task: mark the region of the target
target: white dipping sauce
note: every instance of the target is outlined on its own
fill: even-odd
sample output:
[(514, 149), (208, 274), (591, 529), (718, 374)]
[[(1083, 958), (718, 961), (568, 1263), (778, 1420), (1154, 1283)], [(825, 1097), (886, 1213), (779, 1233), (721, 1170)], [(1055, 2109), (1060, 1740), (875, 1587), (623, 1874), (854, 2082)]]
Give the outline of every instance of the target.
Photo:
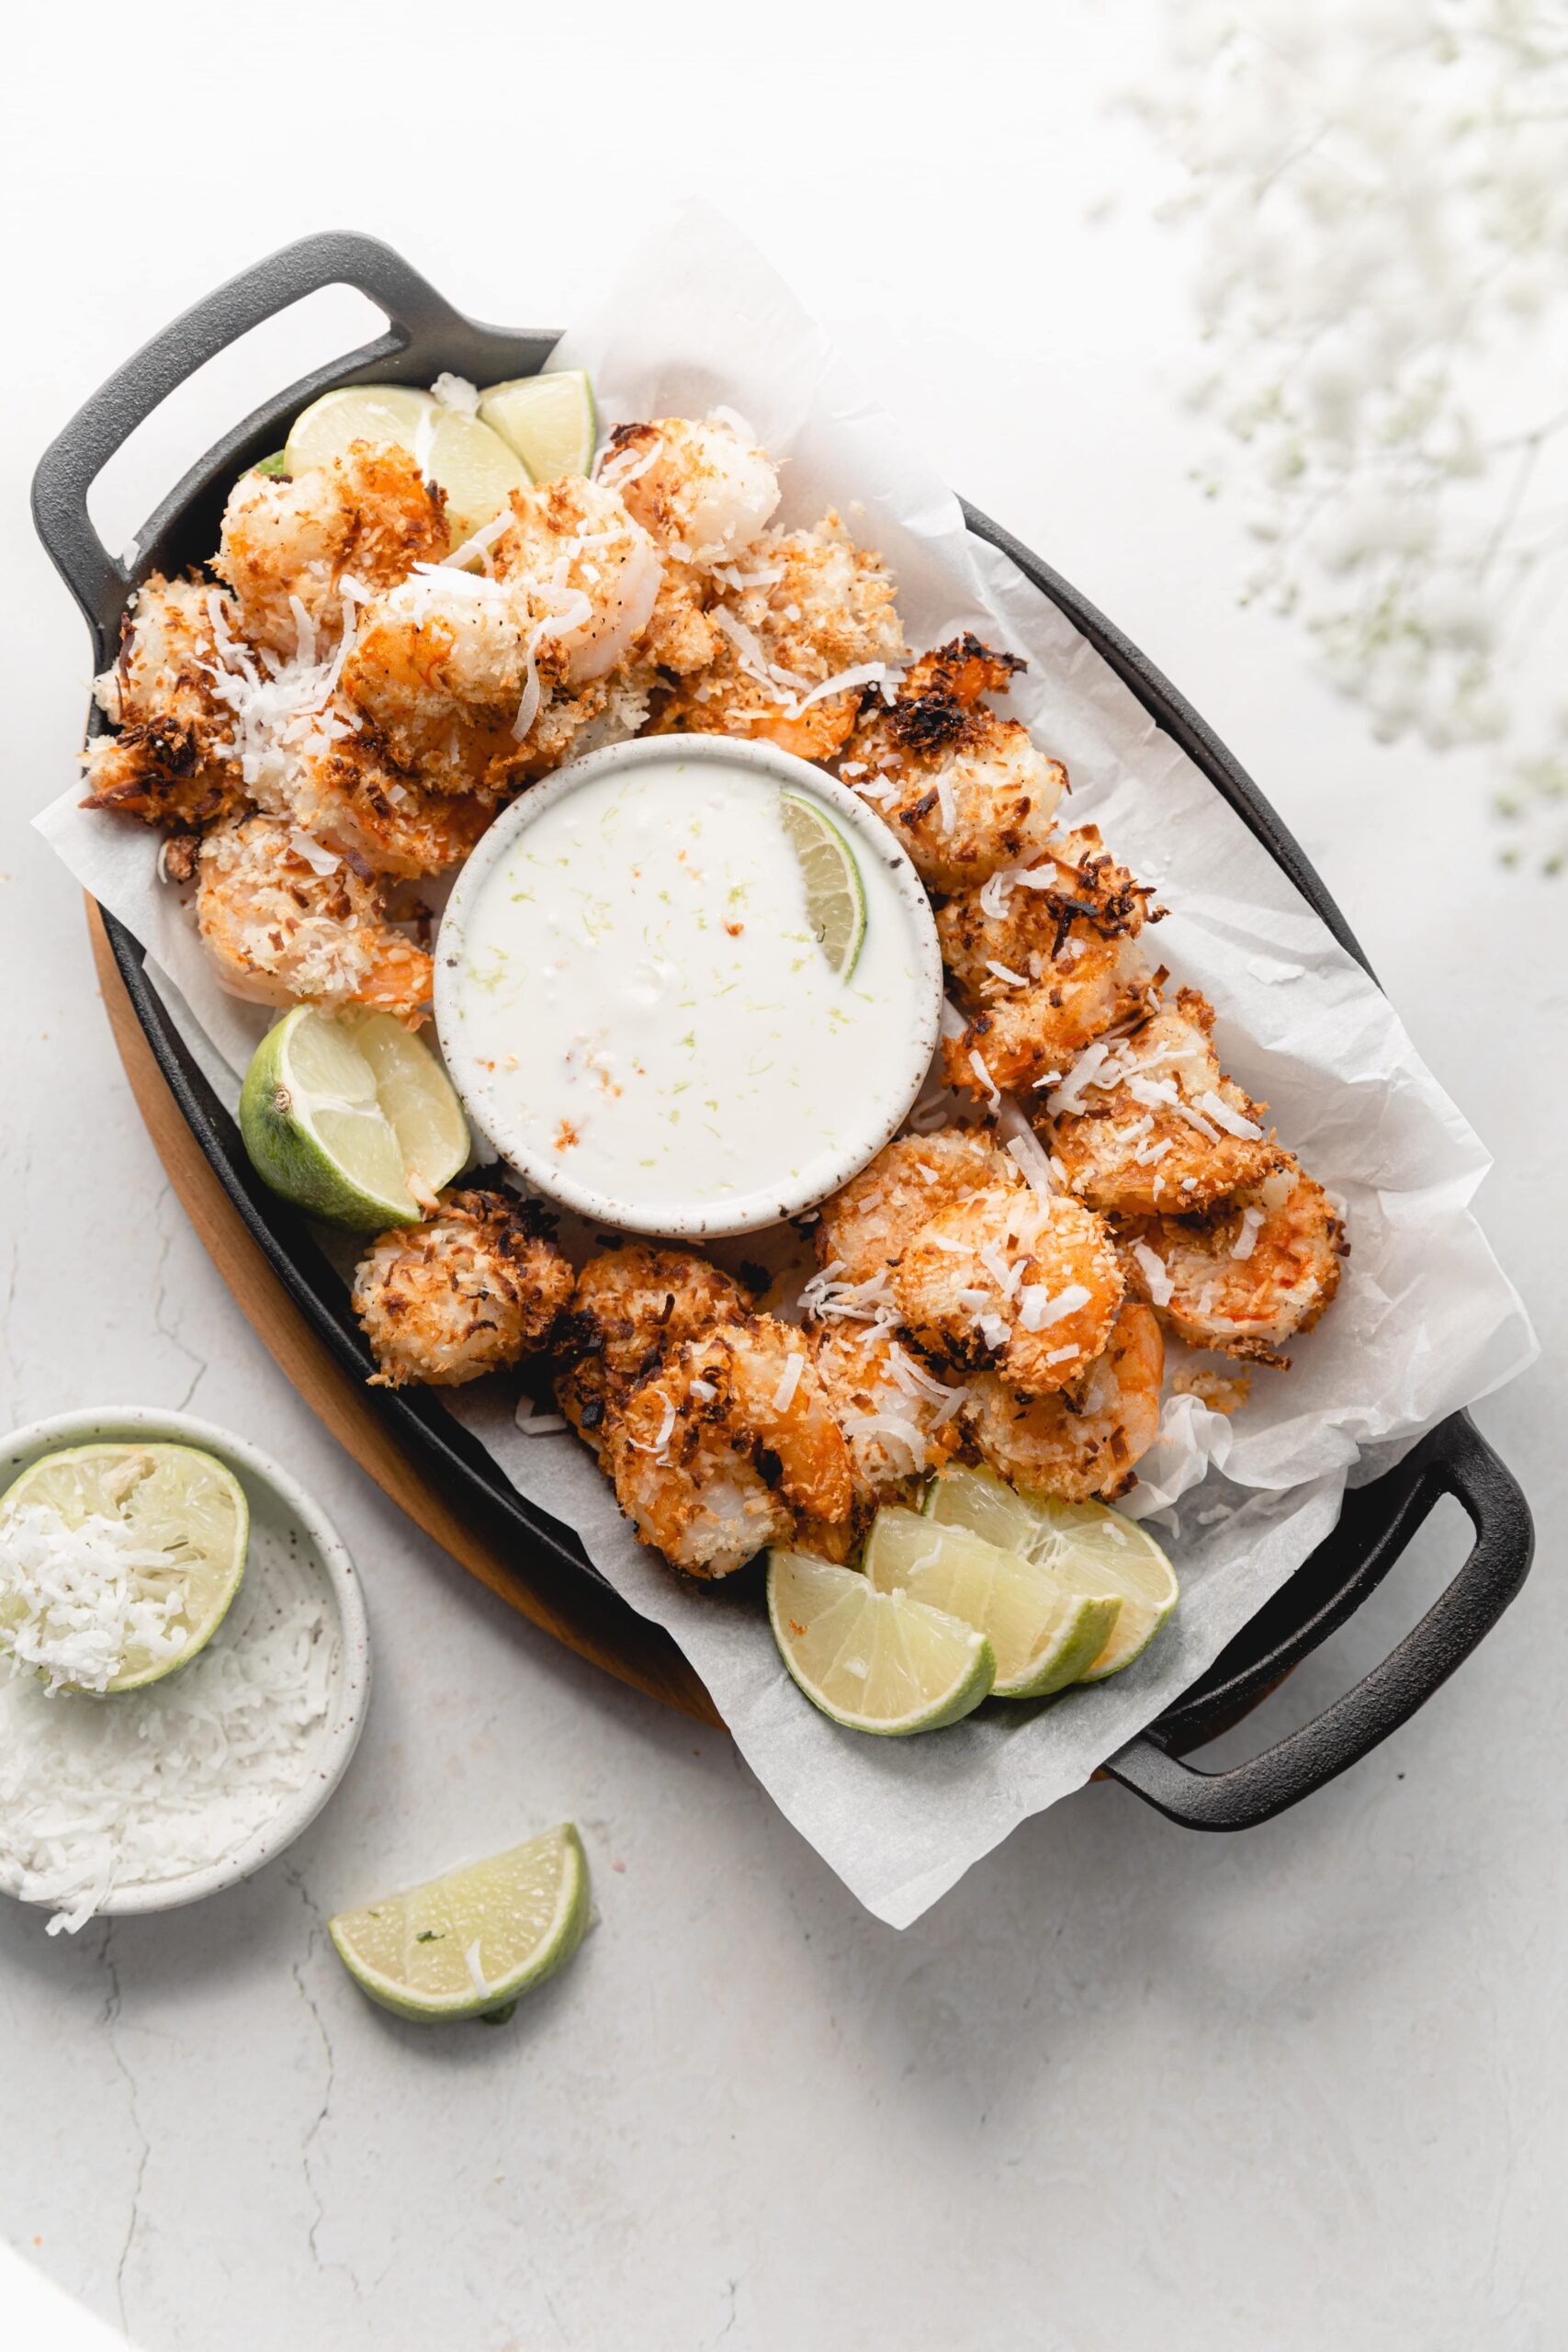
[[(705, 738), (701, 757), (673, 744), (608, 766), (513, 812), (521, 821), (462, 902), (455, 957), (443, 931), (438, 1008), (443, 1046), (455, 1080), (507, 1157), (573, 1204), (649, 1231), (745, 1229), (819, 1199), (864, 1162), (903, 1119), (935, 1038), (939, 970), (925, 902), (910, 905), (909, 871), (891, 841), (859, 834), (811, 770), (800, 784)], [(834, 971), (809, 924), (804, 876), (779, 812), (782, 784), (816, 799), (851, 843), (864, 889), (867, 925), (849, 979)]]

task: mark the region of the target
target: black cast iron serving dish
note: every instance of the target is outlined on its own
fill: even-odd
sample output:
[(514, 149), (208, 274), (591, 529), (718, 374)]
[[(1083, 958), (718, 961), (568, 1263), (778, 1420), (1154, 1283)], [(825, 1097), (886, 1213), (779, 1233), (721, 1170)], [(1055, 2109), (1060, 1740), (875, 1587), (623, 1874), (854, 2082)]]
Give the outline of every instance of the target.
[[(554, 333), (507, 332), (467, 320), (386, 245), (354, 233), (304, 239), (263, 261), (208, 296), (141, 350), (87, 402), (42, 458), (33, 489), (39, 537), (86, 616), (98, 669), (117, 650), (121, 616), (138, 578), (197, 563), (217, 545), (225, 497), (237, 474), (280, 446), (294, 414), (329, 387), (379, 379), (427, 384), (445, 369), (482, 383), (537, 372), (556, 342)], [(1348, 1496), (1338, 1527), (1189, 1690), (1106, 1766), (1110, 1774), (1173, 1820), (1193, 1827), (1236, 1830), (1274, 1815), (1334, 1779), (1413, 1714), (1482, 1640), (1524, 1582), (1533, 1548), (1530, 1516), (1516, 1479), (1461, 1412), (1429, 1432), (1394, 1470)], [(201, 365), (252, 329), (309, 294), (335, 284), (356, 288), (387, 313), (389, 332), (282, 391), (235, 427), (187, 474), (139, 533), (134, 572), (106, 552), (87, 515), (86, 492), (105, 464), (138, 424)], [(1438, 1600), (1386, 1657), (1314, 1720), (1250, 1760), (1221, 1772), (1202, 1771), (1182, 1757), (1235, 1720), (1349, 1616), (1387, 1574), (1441, 1495), (1457, 1497), (1474, 1532), (1468, 1556)], [(374, 1367), (346, 1295), (304, 1221), (254, 1176), (234, 1123), (214, 1095), (143, 973), (141, 946), (119, 922), (105, 916), (115, 961), (158, 1063), (202, 1150), (289, 1295), (344, 1364), (363, 1379)], [(1095, 647), (1158, 726), (1178, 742), (1363, 967), (1363, 951), (1296, 842), (1232, 755), (1149, 662), (1056, 573), (986, 516), (965, 505), (967, 527), (1004, 553)], [(431, 1392), (372, 1392), (411, 1452), (493, 1529), (563, 1578), (599, 1578), (572, 1531), (528, 1504)]]

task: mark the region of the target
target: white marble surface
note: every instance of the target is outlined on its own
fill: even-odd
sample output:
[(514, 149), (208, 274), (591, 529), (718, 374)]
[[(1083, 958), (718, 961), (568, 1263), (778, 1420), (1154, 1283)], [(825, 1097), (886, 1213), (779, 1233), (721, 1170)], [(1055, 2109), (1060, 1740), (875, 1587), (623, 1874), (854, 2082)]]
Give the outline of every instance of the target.
[[(1459, 2348), (1532, 2352), (1568, 2325), (1562, 2242), (1562, 1605), (1559, 1571), (1562, 1106), (1562, 888), (1495, 870), (1480, 763), (1380, 751), (1308, 675), (1296, 638), (1235, 605), (1236, 525), (1186, 481), (1198, 445), (1171, 392), (1190, 340), (1179, 243), (1147, 220), (1162, 176), (1099, 101), (1152, 38), (1145, 8), (993, 9), (964, 46), (975, 94), (954, 103), (955, 55), (813, 0), (781, 20), (749, 5), (682, 38), (620, 4), (566, 33), (487, 8), (449, 49), (424, 9), (389, 0), (362, 43), (330, 12), (284, 4), (261, 25), (175, 1), (133, 40), (107, 10), (28, 16), (2, 167), (27, 227), (7, 253), (24, 337), (7, 401), (0, 603), (9, 723), (0, 926), (7, 1002), (0, 1412), (6, 1423), (90, 1400), (186, 1404), (281, 1453), (327, 1498), (367, 1576), (378, 1688), (366, 1742), (337, 1804), (285, 1862), (201, 1910), (48, 1939), (37, 1915), (0, 1907), (0, 2236), (146, 2352), (502, 2352), (551, 2346), (942, 2347), (991, 2335), (1059, 2352)], [(1525, 1478), (1545, 1533), (1527, 1594), (1466, 1669), (1371, 1760), (1303, 1809), (1240, 1839), (1200, 1840), (1100, 1786), (1023, 1829), (906, 1935), (872, 1923), (772, 1811), (728, 1748), (539, 1641), (400, 1521), (280, 1382), (164, 1186), (108, 1044), (73, 893), (25, 828), (66, 770), (86, 687), (85, 637), (29, 536), (25, 485), (42, 441), (119, 357), (206, 286), (287, 237), (343, 220), (378, 231), (479, 315), (561, 322), (631, 212), (694, 187), (716, 196), (765, 244), (886, 388), (953, 480), (1077, 580), (1167, 668), (1263, 781), (1337, 893), (1429, 1059), (1498, 1155), (1483, 1215), (1542, 1324), (1548, 1363), (1481, 1417)], [(323, 1941), (329, 1910), (570, 1814), (583, 1826), (604, 1920), (571, 1973), (500, 2030), (420, 2034), (363, 2004)], [(239, 404), (359, 332), (332, 296), (211, 370), (102, 484), (114, 541)], [(1387, 1592), (1228, 1745), (1236, 1752), (1315, 1710), (1407, 1625), (1460, 1552), (1445, 1520)], [(0, 2268), (6, 2342), (63, 2344), (58, 2321), (23, 2318)], [(197, 157), (244, 150), (201, 204)], [(104, 75), (84, 122), (80, 74), (96, 48)], [(1083, 209), (1110, 185), (1124, 200), (1109, 222)]]

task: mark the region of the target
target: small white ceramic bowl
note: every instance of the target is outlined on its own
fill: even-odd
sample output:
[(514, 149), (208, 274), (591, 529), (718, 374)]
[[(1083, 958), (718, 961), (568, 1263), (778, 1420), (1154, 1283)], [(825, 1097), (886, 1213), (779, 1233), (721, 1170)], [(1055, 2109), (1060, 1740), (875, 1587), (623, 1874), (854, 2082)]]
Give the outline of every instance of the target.
[[(770, 744), (727, 737), (683, 734), (633, 740), (585, 756), (528, 788), (490, 828), (463, 865), (444, 911), (437, 943), (434, 1001), (437, 1031), (450, 1074), (473, 1119), (502, 1158), (542, 1193), (601, 1227), (666, 1237), (713, 1237), (754, 1231), (812, 1208), (859, 1172), (897, 1132), (925, 1081), (940, 1033), (942, 985), (941, 953), (930, 901), (912, 863), (890, 829), (853, 791), (820, 768)], [(734, 1200), (654, 1206), (614, 1196), (577, 1181), (556, 1158), (533, 1149), (492, 1097), (481, 1073), (462, 1048), (458, 998), (468, 922), (491, 873), (512, 851), (518, 838), (566, 796), (614, 771), (673, 759), (684, 764), (729, 764), (752, 768), (825, 804), (865, 865), (880, 865), (908, 918), (916, 952), (917, 976), (899, 1068), (860, 1126), (845, 1133), (828, 1173), (806, 1183), (788, 1178)]]
[[(361, 1734), (370, 1693), (369, 1630), (359, 1579), (348, 1552), (327, 1516), (282, 1466), (248, 1441), (185, 1413), (132, 1407), (84, 1409), (25, 1425), (0, 1442), (0, 1493), (39, 1457), (68, 1447), (126, 1441), (185, 1442), (203, 1448), (227, 1464), (242, 1482), (252, 1515), (245, 1576), (236, 1610), (261, 1587), (282, 1601), (312, 1586), (326, 1601), (329, 1631), (334, 1645), (326, 1717), (312, 1729), (309, 1776), (269, 1823), (219, 1863), (174, 1879), (126, 1885), (111, 1894), (95, 1916), (122, 1916), (179, 1907), (237, 1883), (281, 1853), (321, 1810), (342, 1780)], [(18, 1872), (0, 1858), (0, 1894), (19, 1895)], [(128, 1702), (108, 1697), (96, 1703), (110, 1706)]]

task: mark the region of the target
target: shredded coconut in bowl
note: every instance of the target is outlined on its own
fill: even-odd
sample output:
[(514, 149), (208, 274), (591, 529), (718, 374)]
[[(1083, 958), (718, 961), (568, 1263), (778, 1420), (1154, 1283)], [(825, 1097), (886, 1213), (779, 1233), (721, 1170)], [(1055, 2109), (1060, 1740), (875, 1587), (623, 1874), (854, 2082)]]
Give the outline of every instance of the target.
[(186, 1668), (146, 1689), (103, 1699), (65, 1690), (51, 1693), (30, 1674), (0, 1677), (0, 1871), (10, 1892), (28, 1901), (55, 1906), (48, 1932), (76, 1931), (119, 1889), (179, 1880), (231, 1858), (269, 1825), (315, 1772), (340, 1644), (331, 1605), (314, 1577), (279, 1562), (276, 1574), (250, 1575), (212, 1642)]

